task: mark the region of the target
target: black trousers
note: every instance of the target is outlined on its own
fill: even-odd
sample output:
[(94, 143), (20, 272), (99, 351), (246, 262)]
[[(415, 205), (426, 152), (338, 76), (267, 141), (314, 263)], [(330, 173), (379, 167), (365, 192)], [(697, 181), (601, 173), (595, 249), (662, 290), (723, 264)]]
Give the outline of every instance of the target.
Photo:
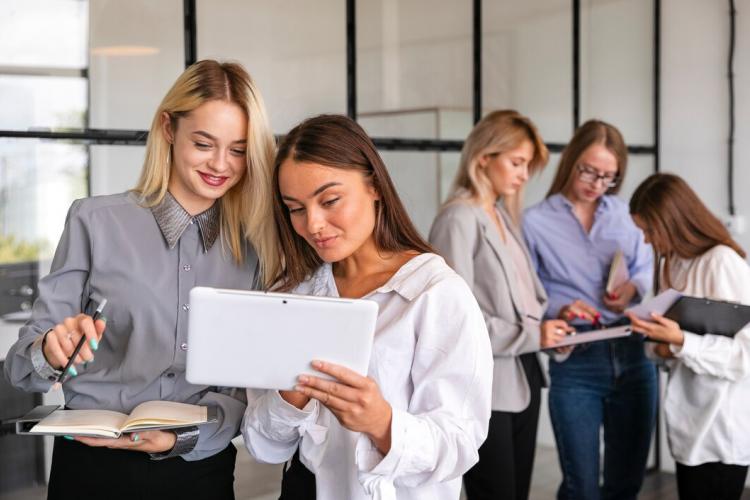
[(735, 465), (712, 462), (690, 467), (677, 462), (676, 469), (678, 492), (680, 500), (739, 500), (743, 493), (748, 470), (748, 466)]
[(524, 500), (528, 498), (535, 454), (537, 429), (543, 380), (540, 366), (535, 353), (520, 355), (531, 393), (531, 399), (528, 407), (519, 413), (511, 412), (493, 411), (490, 420), (488, 437), (479, 449), (479, 462), (463, 476), (464, 486), (468, 500), (501, 499)]
[(287, 466), (285, 466), (282, 477), (281, 493), (278, 500), (316, 500), (316, 482), (314, 474), (302, 464), (299, 458), (299, 451), (297, 450)]
[(111, 499), (144, 500), (211, 499), (234, 500), (233, 484), (236, 449), (231, 443), (227, 448), (215, 455), (198, 461), (189, 462), (177, 457), (157, 461), (151, 460), (148, 454), (141, 452), (90, 447), (78, 442), (59, 437), (55, 439), (47, 500), (64, 500), (74, 498), (78, 500)]

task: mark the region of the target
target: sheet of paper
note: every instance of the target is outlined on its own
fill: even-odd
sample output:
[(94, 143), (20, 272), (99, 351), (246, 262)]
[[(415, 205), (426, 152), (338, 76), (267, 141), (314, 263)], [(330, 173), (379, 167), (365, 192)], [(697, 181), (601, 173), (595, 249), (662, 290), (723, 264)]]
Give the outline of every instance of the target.
[(650, 299), (645, 301), (638, 305), (631, 308), (626, 309), (626, 312), (629, 312), (641, 319), (650, 321), (652, 320), (651, 315), (652, 312), (662, 315), (679, 299), (681, 298), (683, 294), (675, 290), (670, 288)]

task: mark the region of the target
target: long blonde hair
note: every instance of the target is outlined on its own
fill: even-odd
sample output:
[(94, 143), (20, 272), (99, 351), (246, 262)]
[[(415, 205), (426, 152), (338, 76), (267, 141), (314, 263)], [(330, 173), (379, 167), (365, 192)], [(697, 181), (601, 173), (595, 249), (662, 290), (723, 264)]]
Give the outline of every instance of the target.
[(138, 193), (144, 206), (153, 206), (159, 204), (167, 193), (172, 164), (171, 144), (164, 132), (162, 125), (162, 117), (165, 112), (171, 117), (172, 129), (176, 128), (178, 119), (185, 116), (207, 101), (221, 100), (233, 103), (243, 109), (248, 119), (247, 136), (247, 174), (220, 199), (222, 242), (228, 247), (236, 263), (244, 262), (243, 239), (249, 239), (259, 257), (262, 284), (267, 286), (278, 272), (279, 260), (272, 214), (271, 178), (275, 151), (275, 142), (271, 132), (262, 98), (257, 88), (246, 70), (238, 63), (220, 63), (214, 60), (202, 60), (190, 66), (181, 74), (162, 100), (154, 116), (147, 141), (145, 159), (139, 180), (133, 191)]
[[(481, 168), (479, 159), (484, 155), (492, 153), (503, 153), (517, 147), (525, 140), (530, 140), (534, 149), (534, 155), (529, 165), (529, 174), (532, 175), (542, 169), (548, 161), (548, 150), (536, 127), (530, 119), (513, 110), (500, 110), (489, 113), (476, 124), (467, 138), (462, 149), (460, 162), (449, 199), (445, 205), (461, 200), (468, 200), (475, 203), (495, 202), (491, 184), (485, 170)], [(516, 195), (502, 198), (503, 203), (515, 223), (519, 225), (522, 200), (523, 187)]]

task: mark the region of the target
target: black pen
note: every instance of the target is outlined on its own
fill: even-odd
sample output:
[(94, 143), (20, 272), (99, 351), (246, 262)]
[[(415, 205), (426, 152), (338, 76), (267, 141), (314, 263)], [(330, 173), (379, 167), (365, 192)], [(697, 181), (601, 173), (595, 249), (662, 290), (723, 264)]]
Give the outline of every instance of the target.
[[(86, 336), (83, 334), (67, 363), (63, 369), (56, 382), (54, 385), (55, 388), (60, 387), (61, 385), (68, 377), (70, 367), (74, 364), (74, 362), (86, 340)], [(93, 316), (93, 320), (95, 321), (101, 317), (103, 309), (107, 303), (107, 299), (105, 298), (99, 304)]]

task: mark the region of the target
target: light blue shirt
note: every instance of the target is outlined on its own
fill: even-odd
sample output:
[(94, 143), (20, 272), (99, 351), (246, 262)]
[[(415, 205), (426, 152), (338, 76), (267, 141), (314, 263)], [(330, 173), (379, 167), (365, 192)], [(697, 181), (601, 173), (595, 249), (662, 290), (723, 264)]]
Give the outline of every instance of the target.
[(602, 323), (611, 323), (622, 316), (605, 308), (603, 297), (611, 263), (617, 250), (621, 249), (627, 263), (631, 280), (638, 290), (638, 296), (643, 297), (652, 286), (653, 264), (653, 252), (651, 246), (645, 243), (643, 234), (632, 221), (627, 205), (617, 197), (608, 195), (602, 197), (596, 210), (591, 230), (587, 234), (573, 211), (573, 204), (561, 194), (556, 194), (529, 208), (524, 214), (523, 229), (533, 263), (549, 297), (549, 304), (545, 318), (556, 318), (561, 308), (579, 299), (591, 304), (602, 313)]

